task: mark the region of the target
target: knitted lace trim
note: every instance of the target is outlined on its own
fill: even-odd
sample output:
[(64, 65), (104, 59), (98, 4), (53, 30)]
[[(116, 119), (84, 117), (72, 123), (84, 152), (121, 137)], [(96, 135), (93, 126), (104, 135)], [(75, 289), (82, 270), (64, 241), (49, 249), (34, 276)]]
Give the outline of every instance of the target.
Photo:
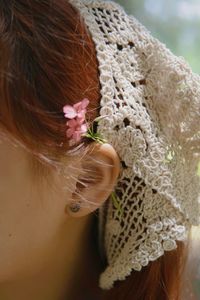
[(70, 0), (79, 9), (95, 44), (99, 66), (99, 78), (101, 85), (101, 106), (100, 115), (108, 117), (99, 121), (98, 132), (114, 147), (118, 154), (121, 162), (121, 170), (115, 190), (119, 198), (123, 211), (122, 218), (110, 199), (99, 209), (100, 221), (99, 225), (100, 239), (103, 243), (108, 263), (107, 267), (100, 277), (100, 287), (107, 289), (111, 288), (115, 280), (122, 280), (134, 270), (139, 270), (150, 262), (156, 259), (168, 251), (176, 248), (176, 241), (186, 239), (188, 229), (190, 224), (199, 225), (200, 180), (197, 174), (197, 168), (200, 157), (200, 77), (193, 72), (183, 57), (177, 57), (166, 46), (151, 35), (149, 31), (132, 16), (128, 15), (120, 5), (112, 1)]

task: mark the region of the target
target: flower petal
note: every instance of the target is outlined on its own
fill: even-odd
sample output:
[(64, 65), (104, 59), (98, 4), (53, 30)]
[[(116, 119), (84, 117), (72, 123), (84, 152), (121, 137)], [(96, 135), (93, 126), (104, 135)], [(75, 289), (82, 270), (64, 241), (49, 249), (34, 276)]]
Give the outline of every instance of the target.
[(85, 97), (82, 101), (82, 108), (85, 109), (88, 105), (89, 104), (89, 100), (86, 98)]
[(89, 100), (86, 98), (83, 99), (83, 100), (73, 105), (73, 106), (77, 112), (81, 112), (80, 111), (85, 109), (88, 105), (89, 104)]
[(83, 110), (82, 110), (78, 112), (77, 113), (77, 117), (79, 118), (81, 118), (85, 119), (85, 115), (86, 111), (85, 109)]
[(72, 128), (69, 128), (68, 130), (67, 128), (66, 135), (69, 139), (74, 133), (74, 130)]
[[(83, 116), (84, 117), (80, 116), (81, 117), (77, 116), (76, 120), (77, 124), (81, 125), (82, 124), (85, 122), (85, 117)], [(79, 113), (78, 114), (79, 116)]]
[(77, 113), (75, 109), (73, 109), (75, 108), (69, 105), (65, 105), (63, 108), (63, 112), (65, 113), (65, 117), (71, 119), (75, 117), (76, 117)]
[(73, 106), (77, 113), (78, 112), (82, 110), (82, 103), (80, 102), (76, 103), (73, 105)]
[(81, 133), (83, 133), (87, 132), (87, 125), (86, 124), (82, 124), (81, 127)]
[(77, 123), (76, 119), (72, 119), (68, 121), (67, 120), (66, 125), (72, 128), (76, 128), (77, 127)]
[(73, 133), (73, 137), (74, 141), (78, 142), (81, 138), (81, 132), (80, 131), (76, 131)]

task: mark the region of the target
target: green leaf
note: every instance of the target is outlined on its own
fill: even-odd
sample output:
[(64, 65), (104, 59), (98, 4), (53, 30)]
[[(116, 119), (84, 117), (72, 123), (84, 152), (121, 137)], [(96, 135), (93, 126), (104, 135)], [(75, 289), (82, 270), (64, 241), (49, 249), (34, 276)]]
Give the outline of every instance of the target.
[(84, 136), (92, 139), (102, 144), (105, 143), (106, 143), (106, 140), (104, 138), (103, 139), (99, 133), (95, 133), (93, 130), (93, 125), (90, 129), (90, 126), (85, 134), (82, 135)]

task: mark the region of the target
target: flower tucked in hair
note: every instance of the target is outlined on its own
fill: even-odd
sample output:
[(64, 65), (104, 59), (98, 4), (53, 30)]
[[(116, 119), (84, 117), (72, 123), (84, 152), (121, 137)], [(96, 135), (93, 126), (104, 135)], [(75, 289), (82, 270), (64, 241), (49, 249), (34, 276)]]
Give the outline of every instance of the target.
[(76, 142), (80, 141), (82, 135), (87, 132), (88, 127), (86, 121), (85, 123), (85, 118), (86, 108), (89, 104), (89, 100), (85, 97), (83, 100), (73, 105), (74, 106), (69, 105), (65, 105), (63, 108), (64, 116), (69, 119), (65, 124), (69, 127), (66, 132), (66, 137), (71, 138), (70, 142), (72, 146)]

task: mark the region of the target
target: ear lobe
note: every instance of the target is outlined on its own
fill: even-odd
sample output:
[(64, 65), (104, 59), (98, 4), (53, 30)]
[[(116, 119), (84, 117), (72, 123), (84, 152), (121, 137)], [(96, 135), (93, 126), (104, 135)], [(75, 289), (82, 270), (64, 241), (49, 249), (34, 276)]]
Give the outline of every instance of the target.
[(120, 161), (118, 156), (116, 152), (113, 147), (109, 144), (101, 144), (94, 142), (92, 144), (88, 154), (83, 158), (82, 163), (82, 171), (80, 175), (76, 184), (76, 190), (72, 196), (72, 201), (80, 203), (81, 208), (78, 212), (74, 213), (68, 209), (69, 214), (77, 217), (84, 216), (94, 211), (100, 207), (107, 199), (111, 193), (115, 186), (120, 169)]

